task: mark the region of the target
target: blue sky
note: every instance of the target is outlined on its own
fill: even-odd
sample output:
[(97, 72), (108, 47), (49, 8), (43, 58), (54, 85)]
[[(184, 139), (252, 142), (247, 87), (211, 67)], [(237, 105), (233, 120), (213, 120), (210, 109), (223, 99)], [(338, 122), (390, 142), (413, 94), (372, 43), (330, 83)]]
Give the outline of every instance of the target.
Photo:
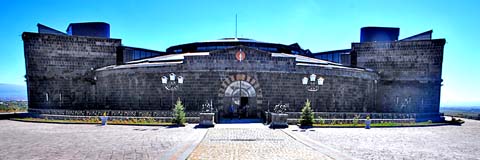
[(21, 32), (36, 32), (36, 24), (41, 23), (64, 32), (70, 22), (102, 21), (111, 24), (111, 38), (121, 38), (124, 45), (164, 51), (169, 46), (196, 41), (211, 40), (227, 37), (233, 37), (235, 33), (235, 14), (238, 14), (238, 37), (245, 37), (263, 41), (289, 44), (297, 42), (303, 47), (314, 52), (350, 48), (351, 42), (358, 42), (360, 37), (360, 28), (366, 26), (401, 27), (400, 38), (433, 29), (433, 38), (444, 38), (448, 41), (445, 47), (443, 69), (442, 106), (461, 105), (480, 105), (480, 62), (480, 54), (477, 48), (479, 40), (480, 13), (476, 7), (480, 6), (480, 1), (415, 0), (397, 1), (380, 0), (364, 1), (349, 0), (345, 1), (296, 0), (286, 1), (251, 0), (225, 1), (125, 1), (121, 0), (113, 1), (74, 0), (64, 1), (0, 1), (0, 77), (0, 83), (24, 84), (25, 68)]

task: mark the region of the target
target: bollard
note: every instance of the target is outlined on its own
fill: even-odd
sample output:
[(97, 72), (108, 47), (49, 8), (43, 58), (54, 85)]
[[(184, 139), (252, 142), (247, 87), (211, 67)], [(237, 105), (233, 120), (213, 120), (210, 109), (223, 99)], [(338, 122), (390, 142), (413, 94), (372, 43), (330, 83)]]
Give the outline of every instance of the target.
[(101, 124), (102, 126), (106, 126), (107, 125), (108, 115), (107, 117), (105, 111), (103, 115), (103, 116), (100, 117), (101, 121)]
[(367, 118), (365, 122), (365, 129), (370, 129), (371, 121), (369, 116), (367, 116)]

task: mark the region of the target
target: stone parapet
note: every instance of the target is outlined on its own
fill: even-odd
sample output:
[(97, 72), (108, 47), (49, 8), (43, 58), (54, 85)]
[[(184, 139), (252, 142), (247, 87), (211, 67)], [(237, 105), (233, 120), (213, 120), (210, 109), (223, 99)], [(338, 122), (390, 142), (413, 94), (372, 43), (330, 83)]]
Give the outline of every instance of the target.
[[(316, 121), (325, 120), (343, 120), (347, 122), (352, 122), (355, 118), (359, 120), (364, 120), (368, 117), (375, 121), (395, 122), (399, 121), (401, 122), (406, 121), (421, 122), (430, 120), (434, 122), (439, 122), (443, 121), (443, 113), (366, 113), (358, 112), (360, 113), (342, 112), (314, 112), (314, 117)], [(290, 121), (299, 119), (301, 115), (301, 112), (287, 112), (289, 116)]]
[[(28, 109), (29, 113), (36, 114), (60, 115), (83, 116), (103, 116), (103, 113), (106, 113), (107, 116), (111, 116), (134, 117), (172, 117), (173, 113), (171, 110), (76, 110), (54, 109)], [(190, 112), (186, 112), (186, 116), (189, 117), (198, 117), (200, 112), (192, 111), (188, 111)]]

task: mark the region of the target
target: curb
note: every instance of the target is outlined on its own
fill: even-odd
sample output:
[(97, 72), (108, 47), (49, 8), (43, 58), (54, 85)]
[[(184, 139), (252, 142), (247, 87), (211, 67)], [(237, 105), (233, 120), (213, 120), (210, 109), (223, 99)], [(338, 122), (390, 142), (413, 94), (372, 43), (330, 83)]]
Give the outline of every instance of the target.
[[(442, 124), (438, 124), (420, 125), (413, 125), (395, 126), (371, 126), (371, 128), (397, 128), (414, 127), (429, 127), (442, 126), (446, 126), (451, 125), (453, 124), (444, 123), (440, 123)], [(308, 128), (365, 128), (365, 126), (312, 126)], [(299, 125), (295, 125), (293, 126), (297, 126)]]

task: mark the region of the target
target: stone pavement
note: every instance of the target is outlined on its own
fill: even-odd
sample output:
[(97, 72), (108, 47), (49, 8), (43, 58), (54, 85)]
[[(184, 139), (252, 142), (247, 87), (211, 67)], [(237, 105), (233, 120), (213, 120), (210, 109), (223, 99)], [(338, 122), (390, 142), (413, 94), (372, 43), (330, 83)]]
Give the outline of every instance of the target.
[(327, 159), (332, 159), (332, 157), (322, 154), (298, 141), (280, 129), (272, 130), (261, 124), (219, 124), (213, 128), (209, 129), (205, 137), (189, 157), (189, 159), (217, 159), (221, 160), (228, 159), (237, 159), (241, 160), (248, 159)]
[(414, 160), (418, 159), (447, 160), (451, 159), (472, 160), (480, 160), (480, 121), (464, 119), (466, 123), (461, 126), (457, 126), (449, 125), (445, 126), (423, 127), (387, 128), (373, 128), (368, 130), (361, 128), (318, 128), (310, 129), (304, 132), (300, 130), (290, 127), (288, 132), (292, 132), (296, 135), (305, 136), (316, 142), (321, 142), (321, 145), (327, 146), (342, 153), (351, 155), (359, 159), (367, 159), (371, 160), (380, 159), (410, 159)]
[(147, 126), (121, 126), (117, 125), (113, 126), (84, 125), (78, 124), (58, 124), (30, 123), (5, 120), (0, 120), (0, 159), (5, 160), (9, 160), (62, 159), (103, 159), (185, 159), (203, 137), (207, 130), (205, 129), (194, 129), (192, 124), (186, 127), (174, 128)]
[(73, 124), (54, 124), (21, 122), (6, 120), (0, 120), (0, 160), (18, 159), (22, 160), (43, 159), (148, 159), (186, 159), (192, 153), (189, 159), (332, 159), (320, 153), (296, 140), (282, 130), (272, 130), (260, 123), (242, 124), (217, 124), (215, 128), (205, 129), (195, 129), (192, 124), (186, 127), (174, 128), (147, 126), (132, 126), (112, 125), (108, 126)]
[(361, 128), (318, 128), (303, 130), (291, 125), (288, 129), (269, 129), (260, 123), (244, 124), (217, 124), (215, 128), (205, 129), (195, 129), (193, 125), (177, 128), (145, 126), (105, 126), (91, 125), (30, 123), (5, 120), (0, 120), (0, 160), (73, 159), (181, 159), (187, 158), (192, 159), (357, 159), (480, 159), (480, 121), (469, 120), (462, 126), (410, 127), (412, 128), (373, 128), (369, 130)]

